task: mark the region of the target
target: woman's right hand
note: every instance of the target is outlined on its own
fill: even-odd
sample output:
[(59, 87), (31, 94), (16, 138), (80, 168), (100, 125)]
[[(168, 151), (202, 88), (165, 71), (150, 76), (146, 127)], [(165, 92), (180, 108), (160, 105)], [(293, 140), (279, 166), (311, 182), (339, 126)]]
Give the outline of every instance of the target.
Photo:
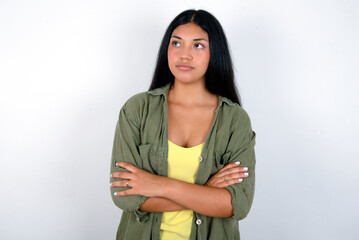
[(244, 178), (248, 177), (248, 168), (239, 166), (241, 162), (235, 162), (227, 165), (220, 170), (208, 180), (205, 186), (221, 188), (224, 188), (230, 185), (237, 184), (242, 182)]

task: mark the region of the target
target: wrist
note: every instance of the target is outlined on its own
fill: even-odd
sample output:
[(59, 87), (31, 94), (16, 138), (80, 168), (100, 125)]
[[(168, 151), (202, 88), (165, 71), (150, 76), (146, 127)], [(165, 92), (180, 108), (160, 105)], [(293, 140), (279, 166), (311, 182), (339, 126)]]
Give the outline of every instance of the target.
[(169, 178), (162, 176), (158, 176), (157, 192), (157, 196), (155, 197), (160, 197), (164, 198), (166, 197), (167, 185), (167, 181), (168, 183), (167, 179)]
[(173, 188), (172, 186), (175, 180), (171, 178), (167, 177), (165, 177), (161, 176), (160, 183), (160, 188), (159, 186), (160, 192), (160, 196), (158, 197), (161, 197), (165, 198), (170, 199), (170, 196), (173, 196), (172, 190)]

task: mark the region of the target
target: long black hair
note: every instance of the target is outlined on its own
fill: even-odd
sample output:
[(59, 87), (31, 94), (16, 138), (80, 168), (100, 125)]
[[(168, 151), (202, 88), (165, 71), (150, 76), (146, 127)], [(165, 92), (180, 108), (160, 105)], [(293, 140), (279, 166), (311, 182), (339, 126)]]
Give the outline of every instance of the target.
[(157, 58), (157, 62), (152, 81), (149, 90), (161, 87), (171, 82), (173, 85), (174, 77), (169, 68), (167, 52), (169, 42), (173, 31), (180, 25), (188, 23), (194, 23), (202, 28), (209, 35), (210, 57), (209, 65), (205, 75), (205, 84), (208, 91), (214, 94), (223, 96), (241, 105), (240, 99), (234, 80), (234, 74), (232, 62), (226, 37), (224, 32), (218, 20), (213, 15), (206, 11), (202, 10), (186, 10), (178, 15), (169, 25), (165, 33), (161, 43)]

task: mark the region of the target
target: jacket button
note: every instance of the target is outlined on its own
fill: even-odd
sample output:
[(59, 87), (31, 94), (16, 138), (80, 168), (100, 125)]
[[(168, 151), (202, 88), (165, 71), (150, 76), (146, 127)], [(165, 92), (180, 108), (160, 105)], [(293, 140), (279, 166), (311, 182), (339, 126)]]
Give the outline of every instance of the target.
[(199, 219), (197, 219), (196, 222), (197, 225), (201, 225), (202, 221)]
[(201, 156), (200, 155), (198, 159), (200, 163), (201, 162), (203, 161), (203, 157)]

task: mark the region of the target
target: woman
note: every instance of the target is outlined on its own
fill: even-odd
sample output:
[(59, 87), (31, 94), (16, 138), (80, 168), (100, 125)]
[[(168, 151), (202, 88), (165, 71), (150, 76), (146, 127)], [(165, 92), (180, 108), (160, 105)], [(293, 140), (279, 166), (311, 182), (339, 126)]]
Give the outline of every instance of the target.
[(252, 130), (248, 115), (240, 106), (239, 98), (236, 91), (231, 60), (225, 35), (219, 22), (208, 12), (201, 10), (187, 10), (178, 15), (170, 24), (161, 43), (155, 72), (149, 91), (132, 96), (121, 109), (115, 135), (111, 166), (111, 192), (114, 203), (123, 210), (122, 216), (116, 239), (239, 239), (238, 221), (246, 217), (253, 202), (255, 157), (254, 152), (255, 134)]

